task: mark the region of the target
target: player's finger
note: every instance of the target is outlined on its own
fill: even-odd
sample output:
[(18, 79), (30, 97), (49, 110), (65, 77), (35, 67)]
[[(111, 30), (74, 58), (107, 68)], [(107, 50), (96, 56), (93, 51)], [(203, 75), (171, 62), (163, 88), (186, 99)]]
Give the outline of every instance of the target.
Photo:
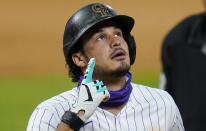
[(84, 78), (86, 80), (84, 81), (82, 82), (84, 83), (88, 83), (92, 82), (92, 76), (94, 68), (95, 62), (95, 58), (91, 58), (87, 66), (87, 67)]

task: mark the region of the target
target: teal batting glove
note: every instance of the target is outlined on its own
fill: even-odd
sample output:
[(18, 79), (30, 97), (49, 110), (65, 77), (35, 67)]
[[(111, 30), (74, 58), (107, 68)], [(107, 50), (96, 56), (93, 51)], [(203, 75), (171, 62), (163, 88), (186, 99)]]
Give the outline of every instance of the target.
[(74, 107), (72, 107), (70, 111), (76, 113), (77, 113), (80, 111), (84, 111), (84, 114), (80, 116), (79, 116), (85, 123), (89, 118), (95, 111), (101, 102), (104, 102), (108, 100), (110, 96), (106, 86), (102, 83), (104, 82), (98, 80), (92, 81), (92, 76), (95, 64), (95, 58), (91, 58), (88, 64), (87, 68), (85, 72), (84, 79), (83, 79), (81, 84), (79, 90), (78, 100)]

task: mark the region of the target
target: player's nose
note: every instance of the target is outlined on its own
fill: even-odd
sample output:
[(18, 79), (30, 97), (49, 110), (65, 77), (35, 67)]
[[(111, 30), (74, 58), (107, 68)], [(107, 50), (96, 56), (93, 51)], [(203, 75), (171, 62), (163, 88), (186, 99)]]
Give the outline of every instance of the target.
[(113, 48), (121, 45), (121, 40), (118, 38), (114, 36), (111, 36), (110, 41), (110, 47)]

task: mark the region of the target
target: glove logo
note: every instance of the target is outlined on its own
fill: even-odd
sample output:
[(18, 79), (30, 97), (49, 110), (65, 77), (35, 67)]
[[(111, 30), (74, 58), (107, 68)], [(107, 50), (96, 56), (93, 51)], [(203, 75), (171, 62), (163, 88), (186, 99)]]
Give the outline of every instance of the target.
[(88, 97), (88, 99), (84, 101), (93, 101), (91, 94), (91, 93), (88, 86), (84, 84), (81, 84), (85, 86), (87, 91)]

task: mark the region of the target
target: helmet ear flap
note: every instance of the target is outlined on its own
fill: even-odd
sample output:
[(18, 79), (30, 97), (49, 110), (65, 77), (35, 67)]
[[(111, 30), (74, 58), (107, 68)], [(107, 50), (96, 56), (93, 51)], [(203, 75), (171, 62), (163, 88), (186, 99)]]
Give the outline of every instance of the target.
[(130, 62), (131, 65), (133, 65), (135, 61), (136, 55), (136, 43), (134, 38), (133, 35), (132, 36), (129, 32), (125, 37), (125, 41), (127, 42), (129, 50)]

